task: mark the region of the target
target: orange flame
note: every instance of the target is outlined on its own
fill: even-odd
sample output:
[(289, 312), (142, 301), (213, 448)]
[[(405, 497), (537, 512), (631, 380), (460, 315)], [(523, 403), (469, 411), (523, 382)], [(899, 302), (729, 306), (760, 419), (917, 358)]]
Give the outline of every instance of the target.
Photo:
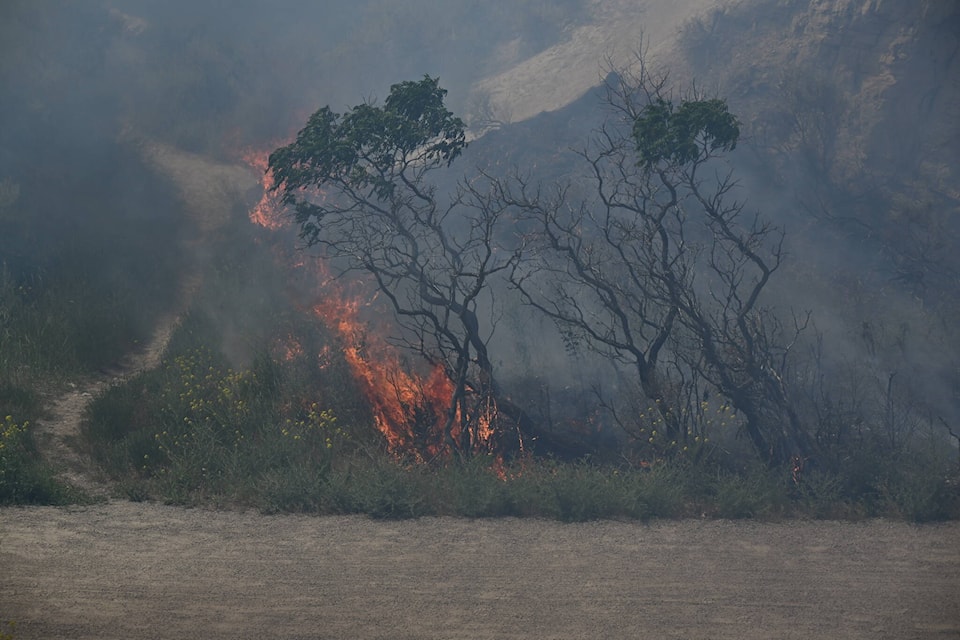
[(277, 230), (286, 225), (283, 214), (283, 207), (279, 193), (273, 190), (275, 184), (273, 175), (269, 168), (269, 152), (252, 150), (247, 150), (242, 155), (243, 161), (258, 173), (263, 190), (259, 202), (249, 211), (249, 219), (255, 224), (271, 230)]
[[(404, 367), (399, 351), (384, 338), (385, 333), (378, 331), (361, 318), (363, 309), (373, 303), (369, 294), (347, 292), (341, 283), (329, 276), (324, 263), (318, 260), (315, 267), (322, 285), (319, 289), (320, 301), (313, 306), (314, 313), (337, 334), (342, 344), (342, 353), (357, 383), (372, 409), (376, 425), (387, 441), (389, 450), (398, 455), (409, 454), (421, 461), (452, 453), (441, 429), (448, 419), (454, 388), (442, 365), (434, 366), (425, 377), (411, 372)], [(243, 154), (244, 161), (262, 176), (263, 195), (248, 215), (252, 223), (274, 231), (283, 227), (290, 222), (283, 214), (283, 206), (276, 192), (272, 191), (273, 177), (267, 170), (269, 153), (248, 151)], [(481, 419), (480, 438), (483, 443), (489, 441), (493, 432), (491, 425), (495, 415), (495, 405), (491, 404)], [(456, 409), (449, 439), (459, 441), (461, 413)], [(306, 267), (306, 259), (300, 253), (295, 266)], [(295, 354), (300, 347), (297, 343), (286, 352)], [(317, 355), (322, 359), (328, 354), (322, 353)]]
[[(379, 332), (360, 318), (364, 306), (361, 297), (349, 297), (338, 283), (328, 280), (323, 289), (325, 299), (314, 307), (314, 313), (336, 332), (342, 343), (343, 355), (358, 385), (370, 404), (378, 430), (384, 435), (392, 452), (399, 454), (411, 454), (421, 460), (448, 453), (440, 428), (446, 421), (454, 388), (441, 366), (435, 366), (426, 377), (409, 372), (404, 367), (398, 350), (386, 341)], [(456, 428), (451, 435), (457, 437)]]
[(286, 340), (278, 340), (274, 348), (275, 352), (286, 361), (292, 361), (302, 356), (304, 352), (302, 345), (293, 335), (288, 335)]

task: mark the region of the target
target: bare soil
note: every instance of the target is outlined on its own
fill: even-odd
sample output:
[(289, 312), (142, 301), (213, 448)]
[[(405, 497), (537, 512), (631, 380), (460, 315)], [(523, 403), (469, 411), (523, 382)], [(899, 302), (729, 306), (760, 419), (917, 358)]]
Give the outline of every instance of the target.
[(125, 639), (168, 638), (693, 638), (960, 638), (960, 523), (919, 527), (883, 521), (863, 523), (806, 522), (768, 523), (709, 521), (563, 524), (543, 521), (508, 519), (474, 521), (449, 518), (386, 522), (357, 517), (263, 516), (251, 513), (217, 512), (121, 501), (83, 508), (9, 508), (0, 510), (0, 617), (17, 621), (15, 638)]

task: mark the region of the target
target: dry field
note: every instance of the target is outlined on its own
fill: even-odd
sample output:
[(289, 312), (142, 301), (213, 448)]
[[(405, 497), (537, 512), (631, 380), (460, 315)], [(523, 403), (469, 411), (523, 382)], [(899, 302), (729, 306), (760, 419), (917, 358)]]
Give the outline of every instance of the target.
[(373, 521), (362, 517), (267, 516), (120, 502), (81, 508), (8, 508), (0, 510), (0, 617), (17, 621), (14, 638), (72, 639), (223, 638), (738, 638), (864, 638), (960, 638), (960, 523), (923, 526), (881, 521), (863, 523), (807, 522), (766, 523), (709, 521), (568, 524), (518, 519), (480, 520), (437, 518), (396, 522)]

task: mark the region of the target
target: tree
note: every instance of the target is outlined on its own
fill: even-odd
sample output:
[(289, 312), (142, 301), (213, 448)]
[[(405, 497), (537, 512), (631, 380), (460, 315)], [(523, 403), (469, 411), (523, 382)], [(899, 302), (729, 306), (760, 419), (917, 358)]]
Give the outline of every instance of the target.
[(791, 349), (805, 322), (801, 319), (789, 333), (761, 302), (762, 293), (781, 264), (783, 234), (734, 199), (736, 182), (721, 155), (736, 148), (740, 126), (723, 100), (691, 94), (674, 103), (668, 95), (666, 75), (653, 75), (638, 55), (638, 72), (608, 75), (608, 102), (617, 117), (600, 128), (591, 144), (580, 153), (592, 177), (591, 197), (575, 195), (570, 184), (548, 192), (519, 176), (500, 182), (499, 196), (503, 204), (518, 208), (533, 229), (529, 244), (537, 250), (537, 260), (515, 263), (510, 278), (526, 303), (553, 319), (567, 336), (633, 369), (638, 385), (659, 416), (669, 439), (682, 441), (693, 434), (697, 404), (712, 391), (734, 406), (756, 451), (773, 464), (811, 453), (812, 444), (793, 406), (785, 382)]
[(268, 162), (284, 204), (292, 206), (306, 245), (320, 247), (346, 271), (361, 271), (369, 274), (392, 307), (403, 333), (395, 337), (433, 363), (442, 365), (453, 387), (442, 432), (448, 448), (465, 454), (481, 446), (481, 429), (497, 428), (489, 423), (499, 392), (487, 346), (496, 318), (482, 315), (496, 306), (491, 281), (518, 261), (517, 246), (510, 246), (505, 208), (486, 196), (479, 184), (463, 182), (449, 195), (442, 195), (432, 175), (450, 166), (466, 146), (463, 122), (446, 109), (438, 79), (426, 77), (393, 85), (382, 106), (367, 102), (338, 115), (325, 106), (312, 115), (293, 143), (273, 151)]

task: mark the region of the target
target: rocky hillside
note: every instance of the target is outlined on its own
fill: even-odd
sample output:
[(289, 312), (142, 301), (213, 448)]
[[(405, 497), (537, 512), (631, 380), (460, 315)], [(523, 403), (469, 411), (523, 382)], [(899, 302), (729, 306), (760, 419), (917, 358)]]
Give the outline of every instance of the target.
[(929, 196), (955, 201), (960, 197), (960, 124), (960, 5), (942, 0), (879, 2), (875, 0), (834, 0), (815, 2), (774, 2), (756, 0), (710, 11), (687, 23), (681, 33), (679, 54), (693, 74), (719, 86), (745, 116), (757, 143), (774, 150), (797, 150), (804, 155), (810, 169), (844, 188), (857, 189), (851, 182), (869, 176), (891, 190), (923, 186)]

